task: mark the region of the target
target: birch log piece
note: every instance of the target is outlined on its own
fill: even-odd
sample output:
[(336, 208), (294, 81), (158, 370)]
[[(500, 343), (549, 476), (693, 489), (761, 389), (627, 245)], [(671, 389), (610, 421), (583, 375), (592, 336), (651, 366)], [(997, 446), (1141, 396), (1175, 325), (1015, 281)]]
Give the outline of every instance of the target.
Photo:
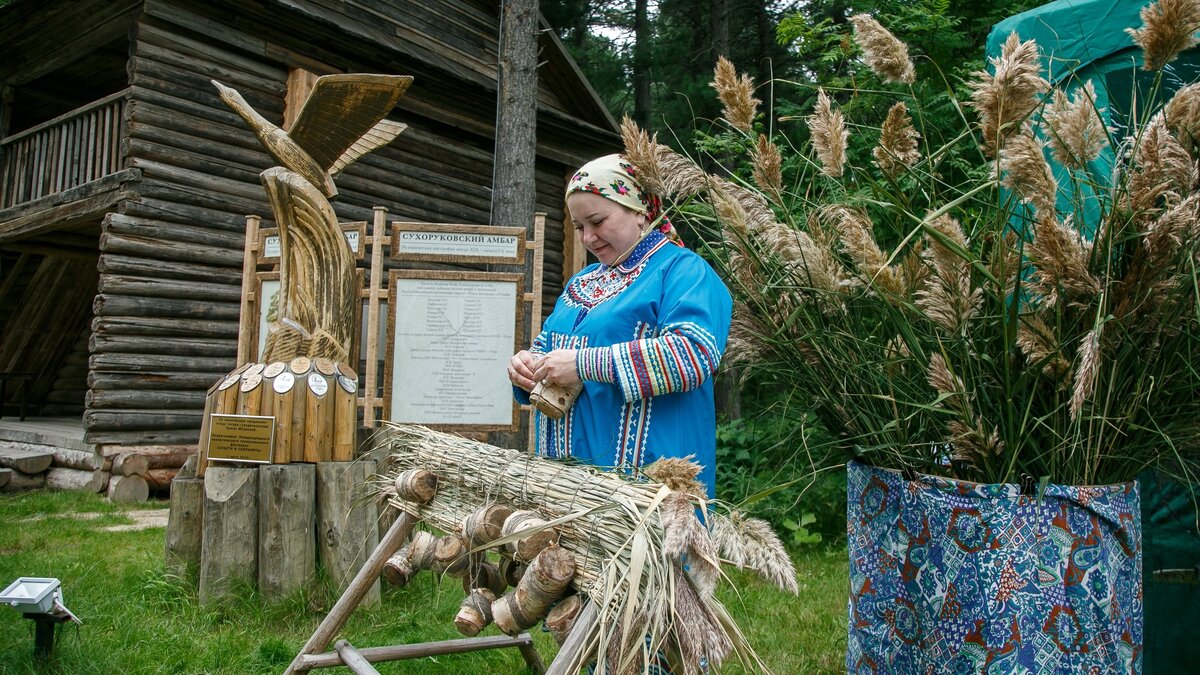
[(61, 467), (51, 467), (45, 474), (45, 488), (53, 490), (70, 490), (90, 492), (95, 493), (101, 491), (102, 478), (96, 470), (84, 470)]
[(498, 503), (493, 503), (479, 508), (465, 519), (463, 525), (463, 534), (472, 547), (479, 547), (501, 538), (504, 522), (513, 511), (509, 506)]
[(420, 469), (410, 469), (400, 473), (393, 482), (398, 496), (403, 499), (423, 504), (430, 502), (436, 493), (437, 485), (437, 478), (433, 473)]
[(149, 486), (144, 477), (136, 475), (112, 475), (108, 484), (106, 494), (109, 499), (114, 502), (129, 503), (145, 502), (149, 496)]
[(8, 469), (9, 475), (8, 482), (3, 484), (3, 489), (8, 492), (16, 492), (30, 490), (41, 489), (45, 487), (46, 480), (46, 476), (45, 472), (34, 474), (27, 474), (18, 470)]
[[(514, 560), (521, 563), (528, 563), (542, 550), (551, 544), (557, 542), (559, 535), (556, 529), (546, 528), (506, 545)], [(537, 511), (523, 510), (518, 510), (509, 515), (503, 525), (501, 535), (507, 537), (524, 530), (545, 526), (547, 522)]]
[(560, 648), (573, 627), (582, 605), (580, 596), (577, 594), (568, 596), (559, 601), (550, 611), (545, 620), (545, 625)]
[(169, 574), (195, 582), (200, 567), (202, 536), (202, 518), (204, 494), (204, 479), (184, 478), (173, 481), (170, 494), (170, 508), (166, 533), (166, 569)]
[(142, 475), (146, 474), (149, 469), (149, 461), (145, 456), (131, 453), (122, 453), (117, 455), (113, 458), (112, 473), (122, 476), (129, 476)]
[(546, 616), (551, 604), (561, 596), (574, 576), (575, 570), (574, 556), (566, 550), (556, 545), (551, 545), (545, 549), (531, 562), (516, 589), (500, 598), (493, 605), (493, 617), (498, 628), (511, 637), (531, 627)]
[(499, 569), (505, 582), (510, 586), (515, 588), (518, 584), (526, 569), (526, 565), (516, 561), (511, 556), (504, 556), (500, 558)]
[(88, 451), (65, 448), (54, 448), (52, 466), (90, 471), (94, 471), (98, 469), (103, 469), (106, 459), (95, 451)]
[(461, 634), (468, 637), (473, 637), (477, 635), (492, 622), (493, 618), (491, 607), (497, 597), (487, 588), (478, 588), (472, 590), (468, 596), (463, 600), (454, 621), (456, 627)]
[(508, 587), (497, 565), (489, 561), (484, 561), (470, 567), (467, 575), (463, 576), (462, 583), (464, 593), (469, 593), (476, 588), (485, 588), (489, 590), (496, 596), (500, 596)]
[(434, 573), (443, 574), (452, 578), (461, 578), (466, 576), (471, 561), (468, 555), (469, 547), (463, 538), (455, 534), (451, 534), (438, 539), (434, 552), (434, 557), (430, 568)]
[(422, 530), (413, 532), (412, 539), (386, 561), (382, 573), (384, 580), (393, 585), (401, 587), (406, 585), (420, 570), (427, 569), (432, 563), (438, 539), (428, 532)]

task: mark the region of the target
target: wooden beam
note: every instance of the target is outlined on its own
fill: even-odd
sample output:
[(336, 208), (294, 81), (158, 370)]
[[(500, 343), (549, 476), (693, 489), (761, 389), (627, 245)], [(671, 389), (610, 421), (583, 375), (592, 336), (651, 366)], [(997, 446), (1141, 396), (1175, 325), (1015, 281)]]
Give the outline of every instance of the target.
[[(470, 638), (463, 638), (419, 644), (361, 648), (357, 650), (362, 657), (372, 663), (377, 663), (433, 656), (455, 654), (511, 647), (524, 647), (533, 648), (533, 641), (527, 632), (516, 637), (493, 636)], [(343, 665), (342, 657), (336, 652), (303, 656), (296, 670), (300, 672)]]
[(0, 211), (0, 245), (52, 230), (69, 229), (92, 220), (97, 220), (122, 200), (137, 196), (125, 187), (126, 183), (139, 181), (142, 173), (136, 169), (126, 169), (74, 188)]

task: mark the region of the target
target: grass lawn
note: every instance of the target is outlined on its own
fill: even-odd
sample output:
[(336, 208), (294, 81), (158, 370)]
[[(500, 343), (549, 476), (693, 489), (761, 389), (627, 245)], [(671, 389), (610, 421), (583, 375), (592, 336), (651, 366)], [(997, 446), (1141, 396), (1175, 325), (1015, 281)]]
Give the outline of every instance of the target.
[[(0, 496), (0, 586), (20, 576), (58, 577), (63, 583), (66, 605), (85, 621), (83, 626), (60, 626), (52, 667), (36, 667), (32, 661), (33, 625), (13, 610), (0, 608), (0, 673), (281, 673), (337, 598), (327, 587), (263, 610), (254, 597), (201, 609), (192, 586), (165, 576), (163, 569), (164, 530), (159, 527), (138, 531), (108, 531), (104, 528), (133, 522), (122, 507), (90, 494), (40, 492)], [(743, 574), (732, 575), (741, 588), (740, 597), (725, 589), (723, 599), (764, 660), (778, 675), (843, 671), (847, 560), (842, 548), (804, 552), (796, 558), (801, 587), (800, 597), (788, 597)], [(433, 576), (425, 573), (406, 588), (385, 588), (381, 605), (356, 611), (342, 634), (359, 647), (459, 638), (451, 622), (463, 593), (454, 579), (438, 587)], [(516, 649), (377, 664), (382, 673), (527, 673)], [(546, 664), (556, 648), (548, 635), (536, 629), (532, 633)], [(69, 517), (76, 513), (100, 513), (90, 520)], [(160, 501), (133, 508), (166, 509)], [(738, 667), (727, 667), (723, 673), (743, 672)], [(349, 672), (346, 668), (316, 672)]]

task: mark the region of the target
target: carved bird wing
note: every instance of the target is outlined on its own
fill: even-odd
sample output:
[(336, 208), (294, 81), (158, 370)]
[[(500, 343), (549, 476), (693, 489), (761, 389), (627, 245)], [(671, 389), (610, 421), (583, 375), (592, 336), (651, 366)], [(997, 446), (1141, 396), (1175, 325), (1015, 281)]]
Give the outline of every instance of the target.
[[(289, 136), (301, 147), (324, 169), (336, 172), (361, 156), (391, 141), (404, 127), (395, 123), (381, 124), (412, 82), (412, 76), (351, 73), (322, 76), (318, 78), (296, 121), (289, 131)], [(362, 146), (357, 145), (365, 137), (375, 139)]]

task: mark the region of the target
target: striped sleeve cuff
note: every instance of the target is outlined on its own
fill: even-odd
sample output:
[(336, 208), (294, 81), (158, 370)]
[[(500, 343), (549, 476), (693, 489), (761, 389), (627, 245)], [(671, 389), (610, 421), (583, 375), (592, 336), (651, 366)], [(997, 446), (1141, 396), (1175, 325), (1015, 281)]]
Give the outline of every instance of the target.
[(614, 363), (612, 347), (596, 347), (594, 348), (582, 348), (577, 351), (576, 362), (577, 371), (581, 380), (614, 383), (618, 380)]

